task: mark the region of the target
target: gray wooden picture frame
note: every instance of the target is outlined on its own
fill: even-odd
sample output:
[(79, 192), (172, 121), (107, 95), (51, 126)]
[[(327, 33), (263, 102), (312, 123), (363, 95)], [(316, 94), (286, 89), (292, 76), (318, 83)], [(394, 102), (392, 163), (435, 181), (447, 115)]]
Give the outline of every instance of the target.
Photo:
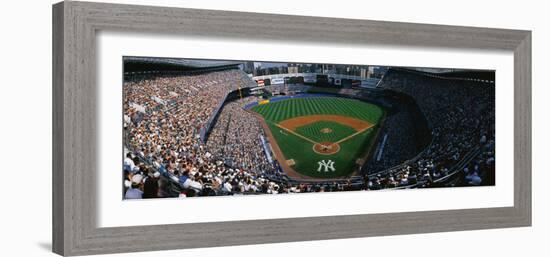
[[(63, 255), (78, 255), (253, 244), (435, 232), (531, 226), (531, 31), (432, 25), (405, 23), (235, 12), (66, 1), (53, 5), (53, 252)], [(360, 45), (376, 44), (427, 47), (514, 51), (514, 206), (510, 207), (337, 216), (204, 223), (198, 224), (173, 224), (146, 226), (99, 228), (96, 224), (96, 157), (98, 153), (96, 142), (97, 95), (96, 90), (96, 33), (101, 30), (161, 33), (228, 38), (252, 38), (258, 40), (277, 40), (303, 42), (324, 42)], [(498, 140), (512, 140), (512, 138), (502, 138)]]

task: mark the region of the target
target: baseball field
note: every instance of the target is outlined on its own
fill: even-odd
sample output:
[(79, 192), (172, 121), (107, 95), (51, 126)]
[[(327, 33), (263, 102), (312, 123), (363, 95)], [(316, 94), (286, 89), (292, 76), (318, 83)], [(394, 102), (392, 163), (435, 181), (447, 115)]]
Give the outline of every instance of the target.
[(265, 102), (250, 109), (262, 117), (269, 132), (268, 135), (273, 142), (275, 156), (287, 174), (292, 177), (325, 179), (346, 177), (352, 174), (357, 168), (359, 164), (364, 162), (364, 158), (373, 145), (376, 132), (384, 115), (384, 110), (377, 105), (353, 99), (334, 97), (304, 97), (300, 98), (292, 98), (274, 102)]

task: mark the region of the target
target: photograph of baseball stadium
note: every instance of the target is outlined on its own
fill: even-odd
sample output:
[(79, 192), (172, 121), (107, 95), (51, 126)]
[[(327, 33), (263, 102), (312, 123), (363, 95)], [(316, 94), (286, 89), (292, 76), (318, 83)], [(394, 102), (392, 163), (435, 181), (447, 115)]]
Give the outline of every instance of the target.
[(391, 189), (406, 189), (478, 186), (495, 186), (495, 71), (446, 68), (393, 67), (372, 65), (330, 64), (136, 57), (123, 57), (123, 102), (122, 197), (127, 199), (304, 193), (311, 192), (361, 191)]

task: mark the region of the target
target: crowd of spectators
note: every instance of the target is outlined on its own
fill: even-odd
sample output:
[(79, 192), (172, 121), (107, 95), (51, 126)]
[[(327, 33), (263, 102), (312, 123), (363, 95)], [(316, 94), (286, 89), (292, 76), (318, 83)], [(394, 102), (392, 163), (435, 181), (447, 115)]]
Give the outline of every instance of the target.
[[(178, 196), (210, 195), (223, 193), (228, 194), (247, 191), (251, 188), (255, 191), (255, 187), (248, 185), (250, 174), (257, 174), (260, 170), (269, 168), (264, 159), (259, 156), (263, 153), (257, 147), (243, 153), (241, 143), (254, 144), (247, 141), (250, 136), (238, 139), (235, 134), (225, 139), (232, 146), (224, 150), (235, 165), (228, 166), (224, 156), (217, 156), (212, 153), (220, 154), (220, 146), (210, 148), (200, 139), (200, 132), (223, 101), (228, 93), (237, 89), (250, 86), (253, 81), (240, 69), (201, 74), (174, 76), (159, 76), (126, 81), (124, 85), (124, 113), (125, 143), (128, 153), (124, 164), (125, 198), (138, 198), (155, 195), (159, 197), (174, 196), (169, 184), (176, 181), (180, 186)], [(251, 140), (259, 140), (257, 130), (244, 124), (227, 121), (229, 133), (255, 133)], [(158, 193), (147, 193), (144, 185), (153, 180), (157, 181)], [(270, 190), (276, 188), (274, 184), (263, 178), (257, 186)], [(233, 112), (239, 103), (228, 103), (226, 112), (235, 115), (245, 115), (240, 112)], [(220, 124), (224, 123), (227, 115), (222, 115)], [(239, 123), (248, 119), (235, 118)], [(216, 140), (218, 135), (214, 133), (212, 142)], [(253, 163), (261, 159), (260, 166)]]
[(403, 161), (413, 158), (418, 152), (414, 143), (416, 139), (412, 123), (417, 121), (412, 120), (407, 110), (402, 109), (386, 117), (379, 133), (378, 143), (375, 147), (375, 151), (371, 159), (366, 163), (365, 170), (370, 171), (378, 171), (393, 167), (403, 163)]
[(276, 166), (268, 161), (267, 155), (271, 155), (265, 147), (261, 139), (268, 140), (265, 136), (259, 120), (243, 108), (247, 104), (261, 100), (256, 97), (251, 96), (229, 102), (224, 106), (220, 113), (217, 121), (208, 138), (207, 147), (213, 154), (222, 158), (226, 165), (236, 169), (246, 170), (255, 176), (246, 179), (252, 181), (256, 177), (275, 176), (279, 174), (276, 169)]
[(382, 88), (395, 90), (411, 95), (415, 100), (426, 117), (432, 131), (432, 141), (427, 148), (411, 161), (384, 172), (380, 172), (368, 179), (368, 187), (374, 189), (415, 185), (423, 187), (439, 186), (494, 185), (495, 143), (495, 84), (469, 80), (448, 79), (428, 76), (420, 72), (396, 69), (390, 69), (380, 84)]

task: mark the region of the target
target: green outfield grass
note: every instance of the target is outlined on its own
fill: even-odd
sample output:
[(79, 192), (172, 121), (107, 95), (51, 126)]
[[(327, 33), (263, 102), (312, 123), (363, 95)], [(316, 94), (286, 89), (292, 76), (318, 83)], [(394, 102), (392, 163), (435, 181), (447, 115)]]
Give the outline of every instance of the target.
[(300, 116), (321, 114), (340, 115), (356, 118), (367, 121), (376, 125), (383, 114), (383, 110), (376, 105), (352, 99), (333, 97), (313, 97), (311, 98), (297, 98), (280, 101), (253, 107), (252, 110), (262, 115), (267, 120), (278, 123), (279, 122), (291, 118)]
[[(384, 115), (383, 109), (376, 105), (352, 99), (333, 97), (313, 97), (309, 98), (295, 98), (252, 107), (252, 111), (259, 113), (267, 123), (286, 160), (293, 159), (295, 163), (292, 167), (295, 171), (307, 176), (318, 178), (331, 178), (344, 177), (353, 173), (357, 167), (356, 160), (364, 155), (373, 144), (375, 134)], [(350, 139), (340, 143), (340, 151), (331, 155), (322, 155), (313, 151), (313, 143), (276, 126), (280, 122), (292, 118), (310, 115), (337, 115), (350, 117), (366, 121), (375, 125)], [(354, 128), (335, 122), (323, 120), (296, 128), (295, 132), (316, 142), (336, 142), (357, 132)], [(319, 161), (334, 161), (334, 171), (318, 172)], [(322, 128), (330, 128), (332, 133), (321, 133)]]

